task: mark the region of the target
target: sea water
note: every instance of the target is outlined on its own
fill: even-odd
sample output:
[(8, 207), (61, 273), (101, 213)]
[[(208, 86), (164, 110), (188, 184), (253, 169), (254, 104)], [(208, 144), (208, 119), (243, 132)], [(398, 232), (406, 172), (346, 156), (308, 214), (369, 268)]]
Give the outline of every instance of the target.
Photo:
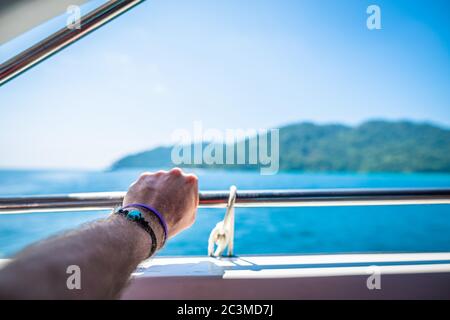
[[(281, 254), (367, 252), (427, 252), (450, 251), (450, 205), (411, 205), (407, 206), (279, 208), (236, 208), (235, 254)], [(201, 190), (227, 190), (232, 183), (240, 189), (276, 189), (305, 188), (309, 189), (326, 188), (405, 188), (450, 187), (450, 175), (440, 174), (364, 174), (348, 173), (344, 174), (328, 173), (313, 174), (296, 172), (282, 173), (272, 176), (262, 176), (257, 172), (197, 170)], [(81, 192), (124, 191), (139, 174), (141, 170), (129, 170), (106, 172), (80, 171), (4, 170), (0, 174), (0, 196), (51, 194)], [(0, 215), (0, 257), (8, 257), (31, 243), (87, 222), (107, 216), (109, 211), (93, 212), (39, 213), (28, 214)], [(209, 232), (223, 217), (225, 209), (200, 209), (195, 224), (188, 230), (171, 239), (159, 255), (206, 255)]]

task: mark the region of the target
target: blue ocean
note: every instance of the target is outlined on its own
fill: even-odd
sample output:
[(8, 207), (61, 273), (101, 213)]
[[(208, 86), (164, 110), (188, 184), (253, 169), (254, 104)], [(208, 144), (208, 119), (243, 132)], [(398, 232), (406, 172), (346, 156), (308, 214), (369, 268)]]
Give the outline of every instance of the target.
[[(285, 208), (236, 208), (235, 254), (296, 254), (364, 252), (427, 252), (450, 251), (450, 205), (401, 206)], [(436, 174), (386, 174), (282, 173), (272, 176), (262, 176), (256, 172), (196, 170), (202, 190), (224, 190), (234, 183), (239, 189), (340, 188), (379, 188), (450, 187), (450, 175)], [(82, 171), (3, 170), (0, 174), (0, 196), (50, 194), (81, 192), (124, 191), (139, 174), (139, 170), (129, 170), (108, 172)], [(31, 243), (87, 222), (107, 216), (109, 211), (91, 212), (43, 213), (0, 215), (0, 258), (9, 257)], [(205, 255), (207, 251), (207, 242), (210, 230), (223, 218), (224, 209), (199, 209), (197, 220), (193, 227), (171, 240), (158, 255)]]

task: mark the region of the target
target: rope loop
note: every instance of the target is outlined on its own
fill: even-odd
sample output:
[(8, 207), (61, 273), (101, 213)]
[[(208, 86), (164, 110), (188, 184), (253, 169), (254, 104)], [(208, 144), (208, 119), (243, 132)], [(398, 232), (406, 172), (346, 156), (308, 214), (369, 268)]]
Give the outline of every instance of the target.
[[(224, 219), (218, 223), (216, 225), (211, 232), (209, 237), (208, 244), (208, 255), (216, 257), (220, 257), (228, 246), (228, 256), (233, 256), (234, 238), (234, 206), (236, 198), (237, 190), (236, 186), (230, 186), (230, 191), (225, 215)], [(215, 245), (216, 249), (214, 250)]]

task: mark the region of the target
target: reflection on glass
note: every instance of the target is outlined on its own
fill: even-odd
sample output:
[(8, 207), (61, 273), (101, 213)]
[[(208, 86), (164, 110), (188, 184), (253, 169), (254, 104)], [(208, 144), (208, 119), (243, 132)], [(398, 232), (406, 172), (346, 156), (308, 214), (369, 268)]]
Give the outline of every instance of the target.
[(10, 1), (0, 0), (0, 63), (2, 64), (16, 55), (31, 47), (42, 40), (59, 30), (65, 27), (69, 18), (72, 13), (68, 8), (75, 5), (79, 6), (81, 15), (85, 15), (107, 2), (107, 0), (62, 0), (57, 2), (46, 0), (36, 1), (22, 0)]

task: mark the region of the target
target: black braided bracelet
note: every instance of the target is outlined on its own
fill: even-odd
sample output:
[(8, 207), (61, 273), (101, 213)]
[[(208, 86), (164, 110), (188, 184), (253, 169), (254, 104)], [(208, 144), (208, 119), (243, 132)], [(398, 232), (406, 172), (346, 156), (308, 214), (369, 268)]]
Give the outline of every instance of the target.
[[(140, 226), (149, 234), (151, 238), (151, 243), (152, 241), (150, 252), (148, 257), (150, 257), (156, 252), (157, 248), (157, 241), (155, 233), (148, 223), (142, 216), (140, 212), (136, 210), (132, 210), (130, 215), (130, 211), (122, 209), (117, 210), (119, 211), (114, 212), (124, 217), (128, 220), (132, 221), (136, 223)], [(134, 212), (140, 213), (138, 214), (134, 214)]]

